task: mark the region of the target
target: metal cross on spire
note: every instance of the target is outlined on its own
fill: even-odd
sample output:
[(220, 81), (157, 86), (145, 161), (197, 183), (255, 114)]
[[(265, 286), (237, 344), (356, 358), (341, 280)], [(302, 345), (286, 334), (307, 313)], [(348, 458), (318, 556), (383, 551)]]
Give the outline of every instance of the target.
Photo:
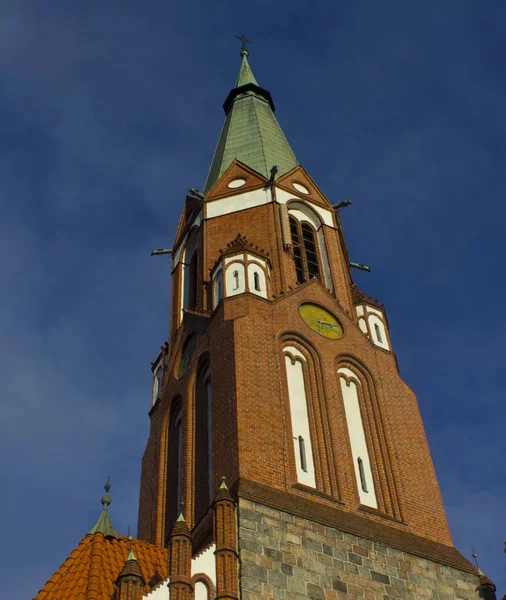
[(248, 54), (247, 45), (252, 43), (251, 41), (247, 39), (244, 33), (242, 33), (241, 36), (233, 36), (238, 39), (242, 42), (241, 52), (241, 56), (245, 55), (244, 54), (245, 52), (246, 56)]

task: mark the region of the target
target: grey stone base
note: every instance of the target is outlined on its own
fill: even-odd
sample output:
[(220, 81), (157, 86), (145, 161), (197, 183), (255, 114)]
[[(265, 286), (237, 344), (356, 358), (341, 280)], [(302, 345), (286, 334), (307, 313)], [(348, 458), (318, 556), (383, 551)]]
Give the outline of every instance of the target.
[(240, 498), (238, 516), (238, 532), (241, 564), (240, 573), (241, 600), (265, 600), (273, 598), (279, 600), (335, 600), (358, 598), (366, 600), (414, 599), (457, 600), (476, 600), (480, 597), (475, 590), (479, 582), (475, 575), (467, 573), (364, 539)]

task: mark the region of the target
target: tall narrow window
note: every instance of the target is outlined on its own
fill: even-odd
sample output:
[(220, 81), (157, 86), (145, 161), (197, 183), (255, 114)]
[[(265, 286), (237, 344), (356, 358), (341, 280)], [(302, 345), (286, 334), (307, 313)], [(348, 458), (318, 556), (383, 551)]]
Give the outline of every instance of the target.
[(304, 438), (300, 435), (298, 439), (299, 443), (299, 447), (300, 459), (301, 469), (305, 472), (307, 473), (307, 463), (305, 445)]
[(291, 236), (292, 242), (293, 256), (296, 270), (297, 281), (301, 284), (304, 280), (304, 272), (300, 240), (299, 231), (299, 225), (297, 220), (291, 215), (289, 219), (290, 225)]
[(311, 225), (303, 222), (301, 226), (303, 238), (303, 243), (305, 255), (307, 271), (309, 277), (319, 277), (320, 271), (316, 247), (314, 231)]
[(376, 323), (375, 322), (374, 327), (378, 343), (382, 343), (383, 341), (380, 328), (378, 324)]
[(189, 265), (189, 281), (188, 308), (191, 310), (195, 310), (197, 303), (197, 273), (198, 275), (197, 266), (197, 252), (195, 251), (192, 255)]
[(284, 355), (290, 408), (294, 455), (297, 477), (297, 481), (308, 486), (315, 488), (316, 484), (308, 411), (308, 399), (306, 393), (307, 384), (306, 377), (307, 362), (305, 356), (295, 346), (285, 346)]
[(366, 476), (365, 474), (363, 461), (361, 457), (358, 457), (357, 460), (362, 490), (367, 493), (368, 493), (367, 483)]
[(166, 531), (168, 536), (178, 516), (180, 508), (180, 503), (182, 499), (182, 439), (183, 435), (182, 428), (182, 416), (180, 406), (176, 403), (171, 413), (168, 428), (167, 476), (166, 507)]
[(361, 389), (362, 385), (359, 379), (353, 371), (346, 367), (341, 367), (338, 371), (343, 399), (355, 472), (358, 493), (361, 504), (374, 508), (378, 508), (375, 490), (375, 484), (372, 473), (370, 456), (368, 450), (361, 408), (362, 398)]
[(221, 300), (223, 296), (223, 272), (221, 269), (216, 275), (214, 281), (213, 307), (213, 310)]
[(320, 267), (314, 228), (309, 223), (305, 222), (299, 223), (294, 216), (290, 216), (289, 220), (292, 239), (293, 256), (296, 270), (297, 280), (301, 283), (305, 280), (314, 277), (320, 277)]
[(239, 273), (236, 269), (233, 273), (234, 287), (233, 289), (236, 290), (239, 288)]
[(195, 493), (195, 516), (196, 522), (200, 519), (209, 507), (212, 497), (212, 442), (211, 385), (210, 369), (202, 367), (198, 374), (195, 392)]
[(157, 401), (160, 395), (162, 384), (163, 374), (162, 367), (159, 367), (156, 372), (155, 375), (153, 387), (153, 404)]
[(260, 280), (258, 272), (254, 272), (254, 289), (257, 291), (261, 291), (260, 282)]

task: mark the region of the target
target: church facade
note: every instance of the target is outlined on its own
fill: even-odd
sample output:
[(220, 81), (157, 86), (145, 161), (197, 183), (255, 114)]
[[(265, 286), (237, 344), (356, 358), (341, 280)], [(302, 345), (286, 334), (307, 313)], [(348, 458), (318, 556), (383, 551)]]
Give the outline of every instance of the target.
[[(39, 594), (38, 600), (65, 597), (85, 598), (235, 600), (277, 599), (282, 600), (363, 598), (373, 600), (433, 598), (441, 600), (495, 598), (495, 586), (454, 548), (415, 395), (400, 378), (384, 307), (358, 290), (351, 278), (350, 262), (335, 200), (326, 198), (294, 154), (275, 116), (272, 96), (254, 79), (244, 47), (238, 80), (224, 103), (225, 121), (203, 192), (188, 191), (172, 250), (172, 277), (169, 339), (154, 362), (150, 436), (143, 456), (137, 541), (115, 533), (108, 515), (109, 496), (104, 496), (101, 518), (66, 563)], [(80, 592), (71, 581), (78, 570), (81, 575)]]

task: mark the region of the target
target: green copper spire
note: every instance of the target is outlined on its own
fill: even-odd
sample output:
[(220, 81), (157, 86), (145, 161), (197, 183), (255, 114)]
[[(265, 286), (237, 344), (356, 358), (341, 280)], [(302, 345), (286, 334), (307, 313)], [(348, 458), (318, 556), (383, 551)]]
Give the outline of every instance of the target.
[(243, 58), (241, 66), (238, 77), (236, 81), (235, 88), (251, 83), (258, 86), (256, 79), (249, 65), (247, 58), (248, 54), (249, 54), (247, 50), (242, 50), (241, 55)]
[(210, 190), (234, 160), (240, 161), (268, 178), (273, 165), (278, 166), (277, 177), (279, 177), (299, 164), (274, 114), (275, 109), (270, 93), (259, 86), (248, 63), (248, 52), (244, 47), (241, 51), (242, 61), (235, 88), (231, 91), (224, 104), (226, 117), (204, 189), (204, 195)]
[(88, 532), (89, 534), (102, 533), (106, 537), (111, 537), (119, 539), (120, 535), (114, 530), (107, 508), (111, 504), (111, 499), (108, 493), (111, 487), (109, 480), (104, 487), (106, 494), (101, 499), (102, 507), (103, 505), (102, 511), (98, 520), (94, 527)]

